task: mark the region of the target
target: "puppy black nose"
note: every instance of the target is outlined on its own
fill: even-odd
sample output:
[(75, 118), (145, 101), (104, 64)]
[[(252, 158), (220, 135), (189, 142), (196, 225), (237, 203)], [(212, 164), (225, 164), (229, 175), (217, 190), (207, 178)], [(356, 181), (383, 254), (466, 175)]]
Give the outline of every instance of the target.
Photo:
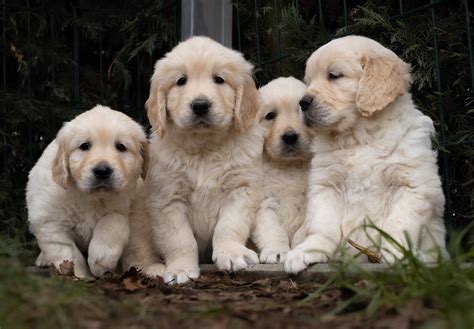
[(299, 103), (300, 106), (302, 111), (306, 111), (308, 110), (310, 105), (311, 105), (313, 101), (313, 97), (306, 95), (302, 97)]
[(290, 145), (295, 145), (298, 140), (299, 136), (297, 133), (293, 132), (287, 132), (281, 136), (281, 138), (285, 144)]
[(191, 107), (195, 115), (201, 116), (206, 115), (209, 111), (210, 104), (208, 100), (204, 99), (196, 99), (191, 103)]
[(96, 178), (102, 180), (108, 179), (111, 175), (113, 171), (113, 169), (106, 165), (99, 165), (94, 168), (93, 169), (93, 173)]

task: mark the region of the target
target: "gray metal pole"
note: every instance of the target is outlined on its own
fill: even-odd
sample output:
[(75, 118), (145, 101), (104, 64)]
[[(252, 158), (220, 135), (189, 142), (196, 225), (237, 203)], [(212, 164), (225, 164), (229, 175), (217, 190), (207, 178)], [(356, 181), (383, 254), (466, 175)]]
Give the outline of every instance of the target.
[(207, 36), (219, 42), (228, 47), (232, 47), (232, 3), (228, 0), (182, 0), (181, 21), (181, 40), (185, 40), (192, 36), (201, 35)]

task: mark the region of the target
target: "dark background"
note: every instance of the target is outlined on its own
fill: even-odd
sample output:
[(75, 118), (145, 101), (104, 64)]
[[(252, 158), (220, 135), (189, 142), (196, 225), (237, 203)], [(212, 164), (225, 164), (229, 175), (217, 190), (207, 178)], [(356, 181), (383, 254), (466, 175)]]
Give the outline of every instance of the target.
[[(154, 63), (180, 40), (180, 1), (39, 1), (1, 0), (0, 9), (1, 31), (0, 145), (2, 173), (0, 179), (0, 253), (10, 255), (29, 254), (36, 246), (28, 232), (24, 194), (28, 172), (46, 146), (54, 137), (63, 122), (99, 103), (124, 112), (148, 126), (143, 104), (148, 97), (149, 81)], [(464, 248), (471, 248), (474, 243), (473, 224), (474, 176), (474, 102), (473, 15), (467, 1), (341, 1), (283, 1), (233, 0), (233, 46), (255, 65), (255, 78), (259, 86), (278, 76), (292, 75), (302, 79), (306, 59), (318, 47), (335, 37), (351, 34), (359, 34), (373, 38), (394, 51), (412, 65), (414, 81), (412, 90), (416, 103), (424, 113), (433, 118), (438, 133), (434, 143), (439, 152), (439, 162), (447, 199), (446, 223), (450, 231), (471, 230), (464, 238)]]

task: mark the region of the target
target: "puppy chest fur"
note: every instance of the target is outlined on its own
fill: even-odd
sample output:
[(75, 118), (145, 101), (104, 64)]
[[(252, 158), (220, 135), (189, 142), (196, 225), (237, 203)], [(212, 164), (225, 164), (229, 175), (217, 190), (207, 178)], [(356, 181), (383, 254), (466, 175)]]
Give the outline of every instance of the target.
[[(152, 193), (148, 199), (149, 214), (156, 214), (158, 219), (160, 212), (178, 199), (185, 206), (187, 218), (197, 242), (201, 262), (209, 262), (212, 251), (212, 239), (215, 227), (221, 214), (222, 208), (232, 200), (230, 195), (234, 190), (242, 189), (251, 196), (252, 203), (245, 205), (250, 213), (255, 213), (257, 205), (262, 198), (261, 187), (259, 183), (261, 179), (260, 171), (255, 169), (260, 167), (260, 155), (263, 143), (259, 127), (252, 127), (249, 132), (244, 135), (231, 137), (220, 145), (214, 145), (212, 150), (204, 148), (197, 152), (192, 146), (190, 150), (183, 149), (182, 144), (176, 145), (165, 140), (152, 139), (152, 161), (156, 160), (156, 173), (148, 183), (156, 187), (150, 189)], [(235, 214), (235, 221), (239, 222), (241, 214)], [(242, 148), (242, 144), (247, 144), (248, 148)]]
[[(341, 229), (344, 236), (352, 234), (352, 238), (361, 243), (369, 243), (366, 232), (358, 231), (363, 223), (369, 221), (383, 229), (387, 225), (394, 225), (386, 220), (400, 209), (400, 199), (404, 193), (416, 190), (416, 203), (404, 205), (411, 208), (414, 218), (428, 226), (432, 218), (442, 218), (444, 201), (441, 191), (441, 183), (437, 174), (436, 153), (432, 151), (430, 138), (432, 129), (431, 120), (412, 108), (403, 109), (403, 98), (397, 105), (402, 109), (388, 109), (384, 121), (384, 126), (368, 125), (367, 131), (352, 135), (350, 141), (341, 139), (332, 143), (333, 149), (317, 153), (313, 159), (309, 193), (313, 195), (327, 187), (334, 189), (340, 201), (344, 206), (340, 208), (342, 219)], [(370, 134), (369, 143), (363, 143)], [(352, 146), (346, 148), (343, 144)], [(407, 101), (405, 105), (412, 104)]]
[(269, 161), (263, 161), (263, 171), (264, 177), (263, 181), (264, 199), (264, 203), (268, 203), (266, 206), (273, 209), (278, 216), (279, 223), (288, 234), (290, 242), (294, 234), (304, 220), (306, 208), (306, 188), (309, 168), (309, 164), (301, 164), (300, 166), (286, 167), (281, 167)]

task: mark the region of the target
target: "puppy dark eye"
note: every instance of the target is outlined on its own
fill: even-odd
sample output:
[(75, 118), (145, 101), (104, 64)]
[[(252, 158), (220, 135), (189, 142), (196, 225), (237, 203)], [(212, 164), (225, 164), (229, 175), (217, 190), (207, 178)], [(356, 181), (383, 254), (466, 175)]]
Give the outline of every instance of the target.
[(214, 75), (213, 80), (216, 84), (223, 84), (225, 82), (223, 78), (219, 76), (215, 76)]
[(269, 112), (265, 115), (265, 119), (271, 121), (269, 120), (273, 120), (276, 116), (276, 112), (272, 111), (273, 112)]
[(121, 143), (117, 143), (116, 145), (116, 149), (120, 152), (124, 152), (128, 150), (127, 149), (125, 145)]
[(335, 80), (343, 76), (341, 73), (337, 73), (329, 72), (328, 76), (328, 80)]
[(187, 78), (186, 77), (182, 77), (178, 79), (176, 83), (178, 86), (182, 86), (186, 84), (187, 80)]
[(85, 151), (89, 150), (91, 148), (91, 144), (88, 142), (84, 142), (86, 143), (82, 143), (79, 147), (80, 150)]

